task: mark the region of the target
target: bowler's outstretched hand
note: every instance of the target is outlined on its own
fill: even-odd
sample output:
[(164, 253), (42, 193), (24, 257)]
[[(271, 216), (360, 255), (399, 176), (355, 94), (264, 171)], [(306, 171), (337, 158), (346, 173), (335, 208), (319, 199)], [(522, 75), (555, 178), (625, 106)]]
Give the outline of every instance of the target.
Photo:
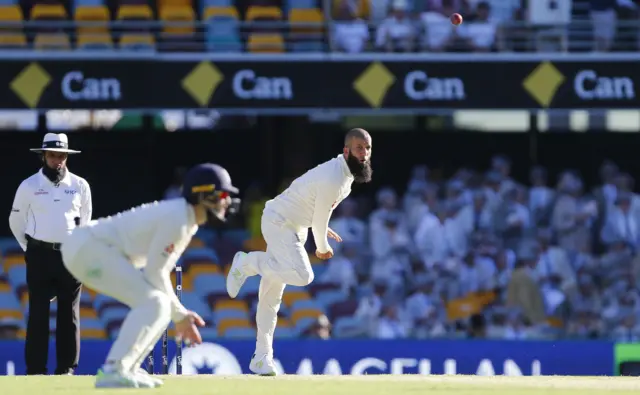
[(342, 238), (334, 231), (332, 229), (328, 228), (327, 234), (329, 238), (336, 240), (338, 242), (342, 242)]

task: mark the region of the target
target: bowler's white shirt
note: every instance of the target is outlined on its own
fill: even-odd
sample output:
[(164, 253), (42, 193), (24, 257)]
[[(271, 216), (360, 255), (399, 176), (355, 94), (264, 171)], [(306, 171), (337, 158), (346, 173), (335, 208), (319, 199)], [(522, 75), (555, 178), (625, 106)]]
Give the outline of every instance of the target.
[(342, 154), (315, 167), (293, 181), (291, 185), (279, 195), (266, 203), (265, 209), (273, 211), (287, 219), (293, 224), (301, 228), (311, 228), (317, 249), (322, 253), (329, 252), (331, 248), (328, 243), (327, 234), (329, 220), (333, 211), (350, 193), (354, 178)]
[(198, 229), (193, 208), (183, 197), (142, 205), (112, 216), (92, 221), (86, 226), (95, 238), (115, 248), (128, 257), (136, 268), (144, 268), (145, 277), (156, 288), (169, 295), (172, 299), (172, 313), (174, 322), (180, 321), (186, 314), (186, 310), (176, 297), (169, 274), (174, 270), (177, 260), (184, 251)]
[(27, 245), (26, 234), (37, 240), (53, 243), (60, 243), (76, 226), (74, 218), (79, 217), (81, 225), (89, 222), (92, 214), (92, 199), (89, 185), (86, 180), (68, 171), (64, 178), (56, 185), (45, 176), (40, 169), (40, 171), (26, 179), (19, 186), (15, 196), (9, 220), (10, 227), (14, 236), (25, 251)]

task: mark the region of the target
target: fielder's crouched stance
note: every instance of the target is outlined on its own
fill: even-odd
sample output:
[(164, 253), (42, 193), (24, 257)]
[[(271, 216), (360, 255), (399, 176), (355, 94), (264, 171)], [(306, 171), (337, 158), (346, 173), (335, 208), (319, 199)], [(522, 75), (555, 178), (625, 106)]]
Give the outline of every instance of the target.
[(188, 342), (198, 344), (202, 342), (197, 326), (203, 326), (204, 322), (198, 314), (185, 308), (175, 295), (170, 277), (177, 260), (189, 243), (199, 226), (206, 222), (208, 212), (223, 220), (231, 204), (230, 193), (237, 194), (239, 190), (233, 186), (228, 172), (222, 167), (212, 164), (202, 164), (193, 168), (185, 175), (182, 198), (147, 204), (116, 215), (90, 222), (87, 226), (76, 228), (63, 244), (61, 250), (65, 266), (79, 281), (96, 291), (114, 298), (129, 306), (131, 310), (122, 324), (121, 330), (96, 378), (96, 387), (107, 388), (152, 388), (161, 385), (162, 381), (149, 375), (140, 366), (172, 320), (175, 324), (177, 336)]

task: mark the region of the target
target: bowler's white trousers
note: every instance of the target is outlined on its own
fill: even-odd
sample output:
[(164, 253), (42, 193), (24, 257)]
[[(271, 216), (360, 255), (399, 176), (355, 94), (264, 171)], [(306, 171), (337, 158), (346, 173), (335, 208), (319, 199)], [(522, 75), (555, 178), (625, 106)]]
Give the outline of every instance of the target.
[(273, 338), (277, 322), (277, 314), (281, 304), (283, 292), (286, 285), (305, 286), (313, 282), (314, 274), (304, 245), (308, 234), (308, 228), (297, 226), (275, 212), (265, 209), (261, 221), (261, 228), (262, 234), (267, 244), (267, 252), (257, 251), (248, 253), (243, 263), (245, 265), (243, 269), (246, 275), (260, 275), (259, 299), (256, 314), (257, 334), (256, 355), (267, 354), (273, 357)]
[(121, 326), (119, 334), (106, 359), (107, 363), (113, 363), (118, 370), (130, 371), (140, 366), (143, 360), (157, 342), (171, 320), (171, 307), (169, 297), (154, 287), (146, 280), (144, 272), (135, 268), (129, 260), (114, 246), (109, 245), (95, 238), (88, 228), (76, 228), (62, 245), (61, 252), (65, 266), (80, 282), (99, 293), (112, 297), (132, 308)]

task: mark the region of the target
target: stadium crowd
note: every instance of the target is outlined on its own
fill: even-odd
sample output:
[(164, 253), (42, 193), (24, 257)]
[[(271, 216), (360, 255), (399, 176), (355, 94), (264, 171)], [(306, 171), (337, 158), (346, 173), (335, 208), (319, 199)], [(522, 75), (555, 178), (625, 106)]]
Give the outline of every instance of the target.
[[(314, 282), (336, 284), (358, 302), (349, 336), (392, 338), (475, 337), (505, 339), (597, 338), (624, 341), (640, 341), (638, 275), (640, 271), (640, 196), (633, 192), (633, 179), (608, 161), (601, 166), (601, 184), (587, 191), (578, 173), (570, 171), (561, 172), (554, 186), (543, 167), (532, 168), (529, 187), (510, 178), (510, 162), (506, 157), (496, 156), (486, 174), (462, 168), (449, 180), (431, 180), (427, 166), (416, 166), (404, 193), (400, 194), (389, 188), (378, 190), (374, 210), (363, 210), (367, 202), (349, 198), (339, 206), (329, 225), (345, 239), (342, 244), (333, 243), (336, 255)], [(255, 234), (259, 234), (259, 216), (265, 198), (252, 197), (246, 202), (248, 227)], [(325, 315), (306, 334), (322, 337), (330, 336), (331, 324)], [(309, 251), (314, 249), (310, 240)]]
[[(6, 0), (0, 8), (0, 22), (8, 32), (0, 37), (0, 48), (21, 48), (32, 45), (37, 49), (62, 50), (74, 48), (91, 49), (155, 50), (174, 52), (305, 52), (334, 51), (352, 53), (376, 51), (380, 52), (519, 51), (636, 51), (640, 48), (638, 0), (558, 0), (544, 1), (522, 0), (99, 0)], [(456, 28), (448, 19), (455, 11), (464, 16), (465, 22)]]

